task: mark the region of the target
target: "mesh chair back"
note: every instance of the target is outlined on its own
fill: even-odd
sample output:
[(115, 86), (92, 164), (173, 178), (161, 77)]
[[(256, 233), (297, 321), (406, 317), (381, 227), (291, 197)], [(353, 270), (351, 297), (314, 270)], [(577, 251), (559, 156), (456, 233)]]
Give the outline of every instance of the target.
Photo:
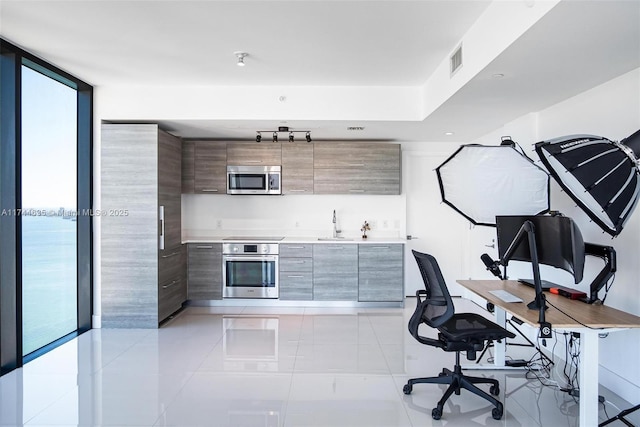
[(436, 328), (443, 324), (453, 316), (455, 311), (454, 305), (438, 264), (436, 260), (433, 256), (412, 250), (420, 271), (425, 287), (427, 294), (422, 313), (421, 320), (431, 327)]

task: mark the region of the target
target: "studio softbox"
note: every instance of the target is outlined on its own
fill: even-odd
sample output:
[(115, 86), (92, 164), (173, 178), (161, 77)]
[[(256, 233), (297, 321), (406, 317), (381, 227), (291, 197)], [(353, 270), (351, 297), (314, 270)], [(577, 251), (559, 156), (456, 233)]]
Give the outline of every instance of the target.
[(496, 215), (537, 215), (549, 211), (549, 175), (526, 156), (517, 150), (513, 143), (508, 145), (488, 146), (475, 144), (463, 145), (436, 169), (442, 200), (474, 224), (479, 225), (496, 226)]
[(640, 189), (638, 158), (640, 151), (640, 130), (618, 143), (600, 136), (590, 135), (569, 135), (535, 143), (535, 149), (543, 163), (553, 177), (563, 189), (586, 214), (606, 232), (613, 236), (618, 236), (636, 206)]

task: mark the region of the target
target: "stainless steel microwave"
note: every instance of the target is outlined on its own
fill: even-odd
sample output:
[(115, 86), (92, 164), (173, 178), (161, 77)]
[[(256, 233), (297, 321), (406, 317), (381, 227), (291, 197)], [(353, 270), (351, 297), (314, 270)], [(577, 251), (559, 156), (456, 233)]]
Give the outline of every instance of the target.
[(277, 195), (281, 194), (281, 166), (227, 166), (227, 194)]

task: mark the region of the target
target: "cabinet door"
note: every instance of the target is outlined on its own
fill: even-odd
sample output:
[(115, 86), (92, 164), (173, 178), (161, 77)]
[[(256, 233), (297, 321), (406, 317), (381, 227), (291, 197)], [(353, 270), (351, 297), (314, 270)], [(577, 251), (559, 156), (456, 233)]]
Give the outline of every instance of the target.
[(327, 142), (320, 144), (314, 145), (314, 168), (360, 168), (367, 169), (374, 174), (376, 170), (385, 169), (400, 170), (400, 144), (353, 142)]
[(282, 190), (283, 194), (313, 194), (314, 181), (313, 158), (314, 148), (312, 144), (306, 143), (296, 143), (292, 144), (282, 144)]
[(276, 166), (282, 164), (281, 149), (281, 144), (269, 142), (259, 143), (248, 143), (238, 142), (227, 144), (227, 165), (234, 166), (260, 165), (267, 166)]
[(337, 245), (331, 244), (316, 244), (313, 248), (313, 290), (314, 300), (333, 301), (357, 301), (358, 287), (358, 245), (354, 244)]
[(188, 299), (193, 300), (218, 300), (222, 299), (222, 245), (210, 243), (208, 244), (194, 244), (188, 244)]
[(399, 244), (384, 245), (362, 244), (359, 247), (358, 263), (359, 265), (359, 290), (358, 301), (368, 302), (375, 301), (389, 302), (390, 301), (403, 301), (404, 294), (403, 289), (403, 245)]
[(195, 166), (194, 189), (195, 193), (218, 194), (226, 194), (226, 169), (227, 157), (226, 148), (227, 144), (225, 142), (209, 141), (195, 141)]
[(195, 143), (191, 141), (183, 141), (182, 146), (182, 193), (187, 194), (194, 193), (195, 177)]
[(178, 247), (181, 243), (181, 164), (182, 145), (180, 139), (163, 131), (159, 131), (158, 138), (158, 205), (164, 207), (164, 248), (171, 248)]
[(374, 170), (368, 170), (360, 168), (344, 169), (335, 169), (328, 168), (324, 169), (315, 169), (314, 174), (314, 194), (362, 194), (395, 195), (400, 194), (400, 171), (388, 169)]

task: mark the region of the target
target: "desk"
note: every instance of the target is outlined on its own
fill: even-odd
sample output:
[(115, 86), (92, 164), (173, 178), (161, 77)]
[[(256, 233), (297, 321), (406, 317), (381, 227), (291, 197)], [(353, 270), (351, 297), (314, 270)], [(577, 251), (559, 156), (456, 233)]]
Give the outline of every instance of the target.
[[(598, 356), (599, 334), (613, 332), (630, 328), (640, 328), (640, 317), (603, 305), (591, 305), (545, 292), (549, 307), (546, 312), (546, 321), (551, 323), (554, 329), (560, 329), (580, 333), (581, 346), (579, 368), (580, 395), (579, 404), (579, 426), (596, 426), (598, 422), (598, 375), (599, 363)], [(506, 312), (536, 328), (538, 327), (538, 311), (528, 309), (527, 304), (534, 299), (535, 293), (534, 289), (514, 281), (488, 280), (457, 280), (459, 284), (494, 305), (497, 323), (506, 326)], [(504, 290), (522, 299), (523, 303), (506, 303), (489, 292), (498, 289)], [(497, 367), (503, 367), (505, 363), (505, 339), (500, 343), (495, 343), (495, 351), (494, 362)]]

